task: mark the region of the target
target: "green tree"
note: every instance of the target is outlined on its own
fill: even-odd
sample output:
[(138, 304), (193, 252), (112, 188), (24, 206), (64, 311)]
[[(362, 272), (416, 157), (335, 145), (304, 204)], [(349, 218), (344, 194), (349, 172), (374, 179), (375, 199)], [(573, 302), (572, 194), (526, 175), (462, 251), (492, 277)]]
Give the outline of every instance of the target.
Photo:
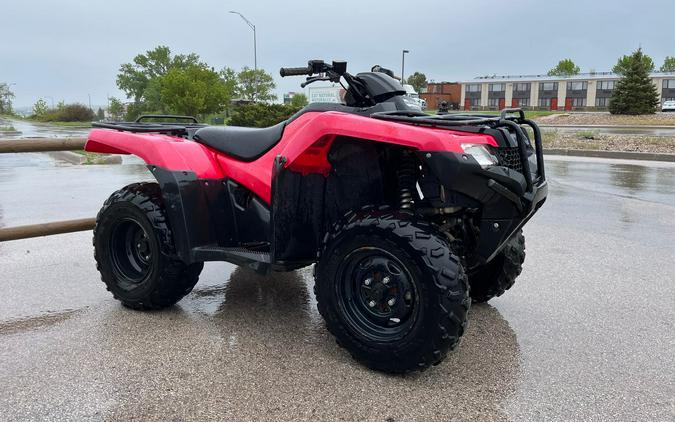
[(46, 101), (40, 97), (33, 106), (32, 112), (33, 116), (39, 119), (45, 115), (49, 110)]
[(636, 52), (640, 52), (640, 57), (643, 62), (642, 67), (646, 68), (648, 73), (652, 72), (655, 68), (653, 60), (650, 56), (646, 55), (642, 52), (641, 48), (637, 48), (639, 49), (631, 55), (625, 55), (618, 59), (617, 63), (612, 69), (613, 72), (623, 76), (633, 64), (633, 59)]
[(99, 121), (101, 121), (105, 119), (105, 115), (104, 110), (100, 107), (99, 107), (96, 113), (96, 119)]
[(261, 102), (270, 102), (276, 100), (276, 96), (272, 92), (276, 87), (273, 77), (262, 69), (255, 70), (245, 67), (237, 74), (237, 85), (236, 94), (239, 99)]
[(659, 97), (657, 89), (648, 75), (653, 68), (651, 60), (646, 60), (642, 50), (638, 49), (629, 56), (625, 56), (621, 59), (622, 65), (621, 73), (622, 77), (618, 82), (612, 94), (609, 107), (610, 113), (615, 114), (650, 114), (655, 113), (659, 104)]
[(675, 72), (675, 57), (670, 56), (666, 56), (663, 64), (660, 68), (661, 73), (662, 72)]
[(121, 65), (117, 79), (117, 86), (126, 94), (128, 98), (133, 98), (134, 102), (141, 102), (148, 86), (152, 80), (166, 75), (169, 71), (175, 68), (184, 69), (191, 65), (199, 63), (199, 56), (193, 53), (185, 55), (180, 54), (172, 56), (169, 48), (165, 46), (159, 46), (154, 49), (146, 51), (146, 53), (135, 56), (132, 63), (126, 63)]
[(415, 72), (407, 78), (406, 83), (410, 85), (414, 88), (416, 92), (420, 92), (427, 87), (428, 83), (426, 75), (420, 72)]
[(16, 96), (10, 89), (8, 83), (0, 83), (0, 114), (13, 114), (12, 99)]
[(547, 72), (549, 76), (565, 76), (576, 75), (580, 73), (580, 69), (570, 58), (566, 58), (559, 61), (557, 65)]
[(125, 107), (123, 103), (118, 99), (110, 96), (109, 101), (108, 111), (111, 120), (116, 121), (121, 121), (125, 114)]
[(297, 93), (291, 98), (290, 105), (293, 107), (300, 108), (304, 107), (308, 104), (308, 100), (305, 94), (301, 93)]
[(212, 69), (203, 64), (193, 64), (183, 69), (179, 68), (173, 68), (166, 75), (159, 79), (161, 99), (162, 103), (173, 113), (195, 116), (221, 111), (230, 98), (226, 86), (222, 83), (220, 75)]

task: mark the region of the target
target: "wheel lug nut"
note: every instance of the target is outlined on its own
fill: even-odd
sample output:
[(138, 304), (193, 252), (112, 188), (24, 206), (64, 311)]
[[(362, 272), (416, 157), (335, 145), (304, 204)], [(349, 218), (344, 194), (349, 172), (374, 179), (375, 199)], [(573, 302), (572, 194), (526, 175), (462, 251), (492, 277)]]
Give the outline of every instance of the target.
[(137, 245), (137, 248), (141, 249), (139, 248), (141, 248), (141, 244), (139, 242)]
[(389, 299), (387, 303), (388, 303), (389, 306), (393, 306), (396, 302), (396, 299), (394, 298), (390, 298), (392, 299)]
[(383, 284), (387, 284), (391, 281), (390, 280), (389, 276), (385, 276), (382, 281)]
[(372, 308), (373, 307), (375, 307), (376, 303), (376, 302), (371, 300), (368, 304), (368, 306)]
[(372, 280), (371, 278), (367, 278), (364, 280), (364, 284), (367, 286), (369, 286), (371, 284)]

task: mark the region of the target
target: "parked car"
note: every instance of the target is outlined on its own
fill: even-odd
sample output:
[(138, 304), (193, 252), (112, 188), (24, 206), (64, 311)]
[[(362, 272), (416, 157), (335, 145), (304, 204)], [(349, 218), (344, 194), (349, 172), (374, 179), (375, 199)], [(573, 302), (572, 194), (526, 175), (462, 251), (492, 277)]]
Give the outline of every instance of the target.
[(662, 106), (662, 111), (664, 112), (671, 111), (675, 111), (675, 100), (667, 100), (669, 101), (665, 101)]

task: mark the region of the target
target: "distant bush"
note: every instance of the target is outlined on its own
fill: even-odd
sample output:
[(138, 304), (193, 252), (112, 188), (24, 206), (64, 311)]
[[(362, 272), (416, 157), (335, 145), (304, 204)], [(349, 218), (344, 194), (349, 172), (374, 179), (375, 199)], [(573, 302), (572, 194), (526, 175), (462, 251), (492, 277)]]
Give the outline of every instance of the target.
[(84, 105), (75, 103), (76, 104), (61, 105), (55, 109), (50, 109), (40, 115), (34, 115), (35, 118), (41, 121), (50, 122), (54, 121), (65, 122), (89, 122), (94, 120), (96, 116), (94, 112)]
[(282, 121), (287, 119), (300, 110), (302, 107), (280, 104), (274, 104), (254, 103), (239, 106), (233, 111), (228, 125), (236, 126), (251, 127), (267, 127), (272, 126)]

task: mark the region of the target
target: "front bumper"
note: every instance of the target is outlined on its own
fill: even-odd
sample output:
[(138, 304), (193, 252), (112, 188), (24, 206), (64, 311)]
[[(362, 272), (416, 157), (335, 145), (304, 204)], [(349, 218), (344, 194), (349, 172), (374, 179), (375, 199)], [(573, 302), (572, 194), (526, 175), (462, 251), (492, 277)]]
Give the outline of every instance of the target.
[(479, 263), (489, 262), (501, 249), (507, 240), (526, 223), (543, 204), (547, 197), (548, 186), (544, 176), (536, 176), (529, 185), (521, 173), (500, 166), (484, 169), (470, 156), (453, 152), (421, 151), (417, 155), (448, 193), (446, 197), (449, 204), (464, 200), (469, 208), (473, 204), (482, 210), (480, 226), (480, 234), (476, 251)]
[[(466, 202), (468, 207), (474, 206), (481, 210), (481, 215), (476, 256), (479, 264), (489, 262), (501, 250), (508, 239), (522, 227), (545, 202), (548, 192), (548, 187), (545, 175), (542, 143), (540, 130), (535, 123), (525, 118), (522, 110), (514, 110), (520, 113), (520, 118), (506, 119), (503, 111), (500, 125), (505, 135), (501, 140), (500, 147), (504, 152), (506, 147), (515, 152), (517, 166), (502, 161), (500, 166), (482, 168), (471, 155), (450, 152), (432, 151), (419, 151), (418, 156), (448, 194), (443, 196), (448, 203)], [(533, 146), (522, 127), (527, 125), (532, 129), (534, 137)]]

